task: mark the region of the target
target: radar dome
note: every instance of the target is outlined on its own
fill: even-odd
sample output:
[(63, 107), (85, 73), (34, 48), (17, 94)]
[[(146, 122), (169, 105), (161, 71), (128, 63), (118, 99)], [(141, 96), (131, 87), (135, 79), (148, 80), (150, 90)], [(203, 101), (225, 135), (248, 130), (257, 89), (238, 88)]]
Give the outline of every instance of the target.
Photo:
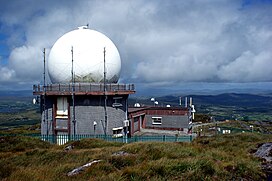
[(121, 67), (121, 61), (119, 53), (116, 47), (113, 43), (108, 37), (101, 33), (94, 30), (87, 29), (86, 27), (79, 27), (79, 29), (69, 32), (60, 37), (53, 46), (50, 52), (48, 60), (48, 72), (52, 83), (68, 83), (72, 81), (72, 76), (71, 72), (72, 68), (72, 46), (73, 48), (73, 68), (74, 72), (75, 82), (79, 82), (98, 83), (103, 82), (104, 78), (104, 46), (106, 51), (105, 54), (106, 80), (109, 83), (117, 83), (119, 78)]

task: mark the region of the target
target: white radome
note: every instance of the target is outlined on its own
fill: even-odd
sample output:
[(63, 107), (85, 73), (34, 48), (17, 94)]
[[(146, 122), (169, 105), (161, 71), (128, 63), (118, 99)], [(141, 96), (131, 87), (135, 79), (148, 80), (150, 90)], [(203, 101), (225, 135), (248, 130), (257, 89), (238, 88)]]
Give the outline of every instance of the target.
[(71, 51), (73, 46), (73, 53), (75, 82), (79, 82), (98, 83), (103, 82), (104, 78), (104, 46), (107, 53), (105, 53), (106, 79), (108, 83), (117, 83), (118, 81), (121, 69), (121, 61), (119, 53), (117, 48), (109, 38), (103, 34), (94, 30), (87, 29), (86, 27), (79, 27), (78, 29), (67, 33), (60, 37), (53, 46), (50, 52), (48, 60), (48, 72), (52, 83), (68, 83), (72, 81), (72, 76), (71, 72), (72, 68), (72, 53)]

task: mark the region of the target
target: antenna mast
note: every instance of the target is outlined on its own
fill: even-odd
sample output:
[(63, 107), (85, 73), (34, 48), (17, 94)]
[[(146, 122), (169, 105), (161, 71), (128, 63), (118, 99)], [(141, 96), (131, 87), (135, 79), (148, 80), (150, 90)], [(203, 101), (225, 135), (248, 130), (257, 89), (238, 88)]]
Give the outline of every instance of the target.
[(73, 112), (73, 122), (72, 120), (73, 124), (73, 133), (75, 137), (76, 131), (76, 127), (74, 126), (76, 126), (75, 111), (75, 84), (74, 71), (73, 62), (74, 64), (73, 55), (73, 45), (71, 49), (72, 59), (72, 67), (71, 71), (72, 77), (72, 96)]
[(45, 70), (45, 65), (46, 61), (45, 56), (45, 47), (43, 50), (43, 91), (44, 95), (43, 98), (44, 96), (43, 105), (43, 111), (44, 121), (43, 119), (44, 123), (46, 121), (47, 126), (46, 131), (47, 137), (49, 134), (49, 129), (48, 120), (46, 114), (46, 85)]
[(107, 110), (106, 105), (107, 107), (107, 102), (106, 87), (106, 62), (105, 58), (106, 50), (104, 46), (104, 52), (103, 50), (104, 56), (104, 82), (103, 80), (104, 84), (104, 106), (105, 118), (104, 133), (106, 136), (107, 134)]

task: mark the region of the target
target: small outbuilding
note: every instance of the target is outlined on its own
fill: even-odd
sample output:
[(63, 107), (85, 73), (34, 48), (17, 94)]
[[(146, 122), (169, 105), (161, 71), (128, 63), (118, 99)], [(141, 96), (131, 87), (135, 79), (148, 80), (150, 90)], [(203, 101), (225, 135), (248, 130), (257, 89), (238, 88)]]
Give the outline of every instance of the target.
[(128, 110), (129, 114), (128, 116), (130, 123), (130, 135), (132, 135), (137, 132), (140, 132), (142, 128), (143, 129), (165, 130), (176, 131), (181, 131), (187, 133), (188, 133), (188, 129), (190, 124), (191, 116), (190, 109), (188, 108), (176, 107), (135, 107), (133, 108), (129, 108)]

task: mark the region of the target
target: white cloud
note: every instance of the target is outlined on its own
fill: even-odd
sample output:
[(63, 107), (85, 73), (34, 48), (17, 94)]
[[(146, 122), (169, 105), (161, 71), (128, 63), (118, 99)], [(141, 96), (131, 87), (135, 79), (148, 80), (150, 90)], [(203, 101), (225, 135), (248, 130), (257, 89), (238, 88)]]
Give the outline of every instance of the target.
[(15, 77), (15, 71), (11, 69), (9, 69), (6, 67), (0, 67), (0, 76), (1, 74), (0, 78), (0, 82), (12, 82)]
[(260, 52), (260, 53), (256, 55), (249, 51), (245, 51), (247, 52), (243, 52), (241, 56), (236, 59), (232, 62), (226, 65), (221, 67), (219, 71), (219, 76), (222, 80), (231, 81), (252, 82), (257, 81), (255, 82), (262, 81), (271, 81), (272, 70), (270, 66), (272, 61), (271, 56), (272, 58), (272, 53), (270, 52)]
[(271, 65), (272, 57), (271, 51), (272, 47), (272, 4), (250, 4), (244, 7), (239, 1), (233, 0), (216, 1), (212, 0), (200, 1), (121, 1), (86, 1), (37, 1), (29, 0), (23, 2), (19, 0), (3, 4), (0, 19), (2, 25), (10, 35), (7, 42), (11, 48), (9, 63), (0, 71), (12, 72), (9, 77), (24, 82), (29, 81), (36, 82), (42, 79), (42, 50), (44, 46), (49, 51), (54, 42), (63, 34), (89, 22), (90, 27), (104, 33), (112, 39), (120, 51), (122, 60), (122, 81), (157, 84), (188, 82), (243, 82), (272, 81), (271, 72), (267, 65)]
[(12, 51), (9, 58), (9, 66), (16, 72), (16, 76), (19, 78), (23, 78), (23, 80), (27, 80), (30, 81), (34, 79), (32, 78), (38, 78), (42, 77), (40, 73), (43, 69), (43, 57), (42, 50), (37, 47), (25, 46), (21, 46), (23, 47), (18, 47), (12, 50)]

